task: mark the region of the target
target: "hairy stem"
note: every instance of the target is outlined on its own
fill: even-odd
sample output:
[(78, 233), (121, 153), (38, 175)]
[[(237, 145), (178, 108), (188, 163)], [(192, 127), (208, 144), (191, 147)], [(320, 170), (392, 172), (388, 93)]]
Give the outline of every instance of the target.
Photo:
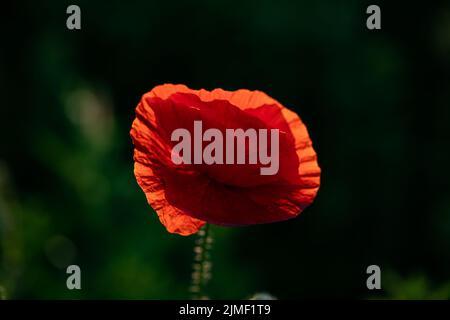
[(194, 259), (192, 276), (192, 280), (190, 290), (192, 294), (192, 299), (208, 299), (208, 295), (206, 293), (206, 287), (208, 283), (211, 278), (211, 266), (212, 268), (210, 253), (212, 244), (212, 240), (210, 228), (209, 224), (206, 224), (198, 233), (198, 237), (195, 244), (194, 251)]

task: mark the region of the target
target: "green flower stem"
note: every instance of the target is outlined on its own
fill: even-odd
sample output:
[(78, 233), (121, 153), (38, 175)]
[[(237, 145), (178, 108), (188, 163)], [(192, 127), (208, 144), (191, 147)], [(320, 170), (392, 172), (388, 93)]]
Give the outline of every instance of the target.
[(208, 283), (211, 278), (211, 266), (212, 268), (210, 253), (212, 244), (212, 240), (210, 228), (209, 224), (206, 224), (198, 233), (198, 238), (196, 241), (194, 249), (194, 259), (192, 276), (192, 280), (190, 290), (192, 294), (192, 299), (208, 299), (208, 295), (206, 293), (206, 288)]

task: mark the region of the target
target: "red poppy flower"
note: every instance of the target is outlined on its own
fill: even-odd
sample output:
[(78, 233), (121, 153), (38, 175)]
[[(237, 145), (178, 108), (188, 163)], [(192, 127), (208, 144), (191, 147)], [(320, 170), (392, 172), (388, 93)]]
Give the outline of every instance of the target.
[[(212, 91), (200, 90), (192, 90), (183, 85), (165, 84), (154, 88), (143, 96), (136, 109), (136, 117), (132, 125), (131, 134), (134, 145), (134, 172), (138, 183), (144, 192), (149, 204), (157, 213), (161, 222), (169, 232), (187, 235), (197, 232), (206, 222), (226, 226), (246, 225), (286, 220), (296, 216), (312, 203), (320, 186), (320, 169), (317, 162), (317, 158), (306, 128), (299, 116), (262, 92), (245, 90), (229, 91), (218, 89)], [(226, 129), (250, 128), (272, 130), (279, 129), (279, 170), (273, 175), (261, 175), (262, 164), (183, 163), (177, 164), (172, 161), (172, 149), (176, 144), (171, 138), (173, 131), (179, 128), (184, 128), (190, 132), (194, 132), (194, 121), (201, 121), (204, 129), (215, 128), (224, 133)]]

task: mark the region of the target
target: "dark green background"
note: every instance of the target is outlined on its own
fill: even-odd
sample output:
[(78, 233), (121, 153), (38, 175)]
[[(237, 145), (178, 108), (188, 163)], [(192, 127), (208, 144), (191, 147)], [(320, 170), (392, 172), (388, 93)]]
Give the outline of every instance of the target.
[[(449, 195), (450, 51), (450, 2), (372, 1), (202, 1), (13, 1), (3, 3), (0, 24), (0, 285), (8, 298), (187, 298), (191, 270), (193, 238), (168, 234), (148, 205), (133, 176), (132, 145), (129, 132), (140, 95), (161, 83), (183, 83), (192, 88), (261, 89), (298, 113), (307, 125), (322, 169), (322, 184), (315, 202), (300, 217), (287, 222), (241, 228), (214, 227), (213, 276), (209, 289), (211, 298), (246, 298), (257, 292), (267, 292), (279, 298), (334, 297), (369, 298), (450, 298), (450, 199)], [(82, 291), (67, 291), (65, 267), (76, 263), (82, 268)], [(66, 30), (66, 7), (73, 2), (82, 8), (82, 31)], [(366, 267), (372, 264), (381, 266), (383, 291), (366, 290)], [(365, 27), (367, 5), (379, 4), (382, 11), (382, 30), (370, 31)]]

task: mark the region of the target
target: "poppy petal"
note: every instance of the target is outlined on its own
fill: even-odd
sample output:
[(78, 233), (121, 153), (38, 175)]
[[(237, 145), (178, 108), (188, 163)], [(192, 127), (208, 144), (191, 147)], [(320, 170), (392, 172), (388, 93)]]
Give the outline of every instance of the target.
[(165, 195), (164, 186), (161, 182), (155, 175), (151, 168), (150, 168), (137, 162), (135, 164), (135, 173), (138, 183), (144, 191), (149, 205), (156, 211), (161, 223), (165, 226), (168, 232), (183, 235), (190, 235), (197, 232), (206, 222), (198, 219), (197, 219), (185, 214), (184, 212), (169, 204)]

